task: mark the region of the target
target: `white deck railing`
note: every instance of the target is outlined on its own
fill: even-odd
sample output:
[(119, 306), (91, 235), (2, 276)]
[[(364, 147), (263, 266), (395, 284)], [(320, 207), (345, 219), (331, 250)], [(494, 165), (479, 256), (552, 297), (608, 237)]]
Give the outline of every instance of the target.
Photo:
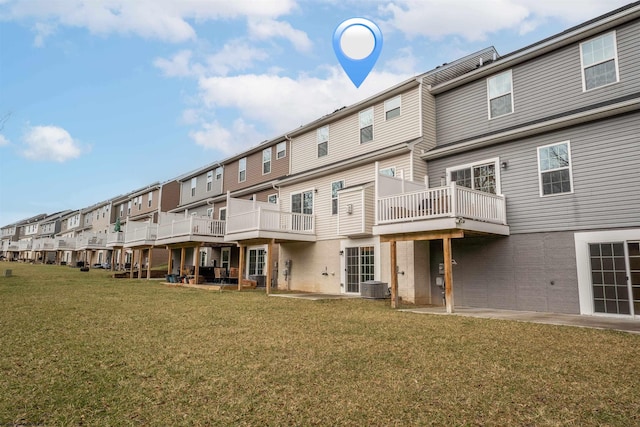
[(126, 233), (122, 232), (123, 231), (118, 232), (113, 231), (108, 233), (106, 241), (107, 245), (114, 246), (122, 246), (124, 243), (124, 234)]
[(314, 215), (288, 212), (284, 212), (274, 209), (268, 209), (260, 206), (254, 210), (237, 213), (228, 213), (227, 220), (227, 234), (250, 231), (265, 231), (286, 232), (298, 234), (306, 234), (311, 235), (315, 234), (314, 223)]
[(23, 241), (18, 241), (19, 251), (26, 251), (31, 250), (32, 246), (32, 244), (31, 240), (27, 240)]
[(53, 249), (56, 250), (75, 250), (76, 246), (76, 239), (74, 238), (55, 238), (54, 241)]
[(155, 241), (157, 237), (158, 224), (148, 224), (140, 225), (129, 223), (125, 232), (125, 244), (129, 243), (147, 241)]
[(105, 247), (106, 243), (105, 235), (89, 234), (90, 235), (81, 236), (77, 238), (77, 248), (100, 248)]
[(6, 250), (9, 251), (16, 252), (14, 251), (19, 251), (19, 246), (18, 242), (10, 242), (8, 245)]
[(439, 187), (417, 191), (408, 192), (377, 198), (377, 223), (380, 224), (420, 220), (443, 217), (459, 217), (501, 224), (506, 224), (506, 206), (505, 197), (459, 186), (452, 182), (449, 186)]
[(195, 235), (200, 236), (223, 237), (225, 233), (225, 221), (219, 220), (215, 220), (205, 217), (196, 217), (192, 216), (190, 217), (176, 220), (175, 218), (169, 222), (159, 224), (157, 234), (159, 239), (171, 238), (175, 237)]

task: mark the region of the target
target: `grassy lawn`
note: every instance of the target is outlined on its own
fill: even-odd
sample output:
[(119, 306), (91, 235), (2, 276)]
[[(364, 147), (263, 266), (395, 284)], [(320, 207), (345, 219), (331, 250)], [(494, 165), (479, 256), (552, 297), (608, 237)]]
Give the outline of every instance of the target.
[(213, 292), (164, 286), (155, 281), (111, 279), (106, 271), (94, 270), (86, 273), (67, 267), (0, 263), (0, 273), (11, 267), (14, 277), (0, 277), (0, 425), (358, 425), (570, 425), (640, 425), (640, 336), (617, 332), (492, 320), (410, 314), (392, 311), (387, 302), (366, 300), (308, 301), (269, 297), (260, 292)]

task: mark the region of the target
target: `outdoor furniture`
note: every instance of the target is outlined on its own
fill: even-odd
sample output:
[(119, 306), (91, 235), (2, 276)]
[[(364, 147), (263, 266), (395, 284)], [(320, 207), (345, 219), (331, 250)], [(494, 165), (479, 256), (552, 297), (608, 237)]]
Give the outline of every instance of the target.
[(229, 276), (228, 276), (230, 283), (238, 283), (239, 273), (238, 268), (233, 267), (229, 269)]

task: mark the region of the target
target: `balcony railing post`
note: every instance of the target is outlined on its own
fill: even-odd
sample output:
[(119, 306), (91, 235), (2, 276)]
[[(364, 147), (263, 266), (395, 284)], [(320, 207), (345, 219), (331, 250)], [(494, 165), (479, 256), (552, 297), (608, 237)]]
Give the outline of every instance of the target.
[(457, 198), (456, 183), (457, 182), (453, 181), (450, 184), (450, 189), (451, 195), (450, 193), (451, 205), (451, 215), (455, 217), (457, 214)]

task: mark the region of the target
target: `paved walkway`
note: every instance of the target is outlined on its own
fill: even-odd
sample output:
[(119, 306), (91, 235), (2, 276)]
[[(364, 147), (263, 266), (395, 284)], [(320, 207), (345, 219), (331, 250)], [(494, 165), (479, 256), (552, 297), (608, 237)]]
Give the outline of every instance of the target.
[[(636, 334), (640, 334), (640, 319), (636, 320), (630, 319), (599, 316), (576, 315), (553, 313), (505, 310), (461, 307), (456, 307), (455, 311), (452, 315), (482, 318), (510, 320), (547, 324), (571, 326), (613, 330), (627, 332)], [(398, 311), (425, 314), (447, 315), (445, 307), (426, 307), (424, 308), (401, 309)]]

